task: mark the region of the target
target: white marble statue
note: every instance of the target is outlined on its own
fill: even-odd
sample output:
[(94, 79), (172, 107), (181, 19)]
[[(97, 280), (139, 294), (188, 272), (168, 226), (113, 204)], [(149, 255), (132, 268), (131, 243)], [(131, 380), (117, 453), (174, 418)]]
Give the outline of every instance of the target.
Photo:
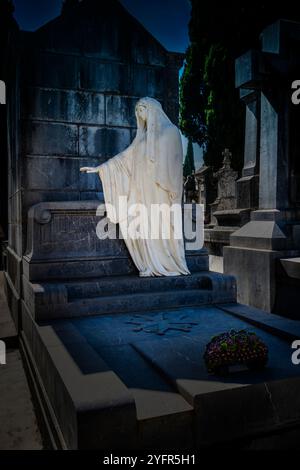
[[(120, 215), (121, 211), (113, 211), (109, 207), (118, 207), (120, 197), (125, 197), (129, 207), (136, 204), (143, 204), (148, 210), (145, 223), (151, 225), (150, 217), (152, 205), (164, 204), (170, 207), (174, 204), (181, 205), (183, 184), (182, 166), (183, 162), (183, 151), (180, 133), (177, 127), (172, 123), (164, 112), (159, 102), (154, 99), (146, 97), (139, 100), (136, 106), (137, 134), (131, 145), (118, 155), (97, 167), (83, 167), (79, 171), (89, 173), (98, 173), (101, 178), (108, 217), (111, 222), (120, 224), (120, 228), (123, 236), (128, 222)], [(190, 274), (186, 263), (182, 227), (180, 237), (174, 235), (174, 225), (169, 219), (168, 226), (170, 236), (166, 239), (159, 230), (160, 236), (155, 239), (150, 238), (123, 237), (132, 258), (141, 276), (177, 276)]]

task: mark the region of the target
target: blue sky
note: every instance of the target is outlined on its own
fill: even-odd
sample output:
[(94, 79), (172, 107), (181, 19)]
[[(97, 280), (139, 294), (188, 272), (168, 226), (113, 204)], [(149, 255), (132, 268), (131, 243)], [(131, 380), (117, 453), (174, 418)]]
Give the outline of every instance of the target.
[[(122, 5), (145, 26), (162, 44), (167, 50), (181, 52), (185, 52), (189, 43), (188, 30), (188, 25), (190, 17), (190, 4), (189, 0), (121, 0)], [(14, 0), (15, 8), (15, 16), (21, 28), (25, 30), (35, 30), (60, 14), (62, 0)], [(201, 152), (197, 146), (194, 147), (195, 152), (196, 166), (199, 167), (202, 162), (201, 157)], [(186, 153), (187, 141), (183, 138), (184, 153)]]
[[(153, 0), (149, 1), (141, 0), (121, 0), (121, 2), (133, 16), (134, 16), (165, 46), (168, 50), (181, 52), (185, 52), (189, 42), (188, 33), (188, 24), (190, 16), (190, 4), (189, 0)], [(62, 0), (14, 0), (15, 8), (15, 16), (23, 30), (34, 30), (60, 14)]]

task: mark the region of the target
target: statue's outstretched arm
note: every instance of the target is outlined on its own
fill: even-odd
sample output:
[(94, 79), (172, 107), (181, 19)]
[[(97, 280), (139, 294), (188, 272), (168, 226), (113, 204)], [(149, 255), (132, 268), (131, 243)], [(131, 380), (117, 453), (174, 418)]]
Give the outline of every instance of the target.
[[(112, 161), (117, 161), (115, 160), (121, 161), (125, 160), (123, 161), (131, 160), (132, 151), (134, 142), (133, 143), (129, 145), (126, 149), (115, 156), (111, 158), (106, 162), (103, 165), (107, 164)], [(89, 174), (90, 173), (99, 173), (100, 170), (102, 166), (100, 165), (96, 167), (84, 167), (80, 168), (80, 172)], [(129, 167), (131, 165), (125, 165)]]

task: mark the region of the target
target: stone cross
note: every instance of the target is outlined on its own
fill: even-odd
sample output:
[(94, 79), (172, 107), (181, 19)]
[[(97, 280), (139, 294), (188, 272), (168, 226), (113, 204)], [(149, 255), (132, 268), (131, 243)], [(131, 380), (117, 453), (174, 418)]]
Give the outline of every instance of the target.
[(214, 204), (211, 205), (213, 211), (227, 210), (231, 210), (236, 208), (236, 181), (238, 177), (238, 173), (231, 168), (231, 160), (232, 154), (227, 148), (223, 151), (222, 156), (224, 157), (223, 164), (220, 170), (213, 174), (218, 182), (218, 195), (217, 199)]

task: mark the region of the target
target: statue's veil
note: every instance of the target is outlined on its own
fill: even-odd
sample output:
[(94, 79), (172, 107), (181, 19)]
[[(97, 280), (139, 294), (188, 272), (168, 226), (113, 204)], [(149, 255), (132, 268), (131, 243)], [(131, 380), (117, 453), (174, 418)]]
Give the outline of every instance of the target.
[[(136, 105), (135, 111), (137, 122), (137, 133), (135, 141), (137, 142), (143, 137), (146, 131), (146, 143), (147, 155), (152, 162), (154, 162), (158, 159), (159, 155), (159, 149), (157, 145), (159, 138), (164, 127), (168, 126), (173, 125), (168, 117), (163, 110), (161, 104), (156, 100), (152, 98), (146, 97), (141, 99), (140, 99)], [(147, 129), (145, 128), (145, 124), (140, 118), (137, 110), (139, 105), (145, 106), (147, 110)]]

